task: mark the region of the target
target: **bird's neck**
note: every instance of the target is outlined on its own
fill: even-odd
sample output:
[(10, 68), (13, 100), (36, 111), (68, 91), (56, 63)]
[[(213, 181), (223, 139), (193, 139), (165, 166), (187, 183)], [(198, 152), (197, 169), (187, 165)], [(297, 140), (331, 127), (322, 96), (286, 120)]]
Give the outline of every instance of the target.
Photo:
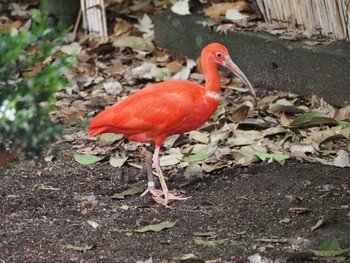
[(221, 88), (220, 78), (218, 70), (218, 67), (216, 63), (211, 63), (207, 61), (203, 60), (205, 61), (201, 61), (201, 63), (203, 71), (205, 78), (205, 91), (211, 94), (217, 94), (217, 96), (219, 96)]

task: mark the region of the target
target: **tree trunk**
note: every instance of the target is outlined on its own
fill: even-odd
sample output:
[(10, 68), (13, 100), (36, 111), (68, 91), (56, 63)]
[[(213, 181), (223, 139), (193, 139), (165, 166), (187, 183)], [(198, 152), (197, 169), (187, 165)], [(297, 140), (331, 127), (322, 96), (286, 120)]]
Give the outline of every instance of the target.
[(78, 12), (80, 8), (80, 1), (78, 0), (58, 0), (54, 1), (50, 0), (41, 0), (41, 10), (44, 15), (48, 16), (49, 20), (48, 22), (49, 26), (53, 26), (57, 24), (59, 21), (68, 26), (73, 25), (74, 25)]

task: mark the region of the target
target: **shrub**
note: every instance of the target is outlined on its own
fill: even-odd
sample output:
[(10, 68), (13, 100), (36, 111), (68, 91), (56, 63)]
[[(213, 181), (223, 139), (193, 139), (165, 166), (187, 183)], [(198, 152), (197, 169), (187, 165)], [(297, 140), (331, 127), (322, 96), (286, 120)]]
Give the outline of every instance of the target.
[(63, 37), (67, 34), (67, 30), (62, 27), (52, 28), (47, 28), (46, 24), (47, 20), (38, 11), (34, 11), (32, 18), (32, 22), (29, 30), (22, 29), (18, 31), (4, 32), (0, 34), (0, 139), (13, 149), (21, 149), (29, 153), (39, 154), (47, 144), (59, 136), (62, 130), (61, 126), (53, 122), (50, 118), (50, 114), (55, 108), (54, 101), (54, 94), (68, 83), (63, 75), (68, 68), (73, 66), (75, 62), (75, 58), (63, 54), (57, 51), (59, 46), (62, 42)]

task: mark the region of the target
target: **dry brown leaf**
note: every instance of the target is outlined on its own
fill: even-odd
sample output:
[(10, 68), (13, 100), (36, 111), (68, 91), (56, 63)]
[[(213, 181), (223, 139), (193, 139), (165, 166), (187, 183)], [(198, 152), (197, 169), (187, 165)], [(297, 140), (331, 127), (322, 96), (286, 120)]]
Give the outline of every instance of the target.
[(231, 116), (232, 120), (237, 123), (238, 123), (246, 119), (248, 115), (249, 111), (250, 108), (248, 106), (244, 105), (241, 106), (235, 109)]
[(290, 125), (291, 121), (283, 111), (280, 115), (280, 121), (283, 127), (288, 127)]
[(329, 115), (330, 117), (335, 119), (338, 120), (350, 120), (350, 105), (339, 109), (334, 109)]
[(10, 19), (6, 19), (6, 21), (1, 21), (0, 26), (0, 33), (5, 33), (10, 32), (14, 29), (18, 29), (22, 24), (21, 20), (13, 21)]
[(260, 139), (264, 137), (264, 134), (262, 132), (253, 130), (236, 130), (234, 131), (235, 137), (240, 138), (246, 138), (252, 140), (256, 140)]
[(154, 47), (153, 43), (144, 39), (140, 37), (132, 36), (123, 36), (116, 38), (112, 43), (113, 47), (124, 48), (128, 47), (138, 51), (144, 51), (149, 52), (153, 51), (155, 47)]
[(220, 15), (224, 16), (229, 9), (235, 9), (240, 12), (250, 10), (250, 5), (245, 0), (241, 0), (234, 3), (217, 3), (205, 9), (204, 10), (205, 15), (208, 16), (213, 19), (218, 19)]
[(113, 30), (114, 34), (114, 36), (120, 36), (127, 33), (128, 32), (133, 28), (133, 25), (128, 22), (127, 21), (123, 19), (117, 18), (116, 21), (116, 23)]
[(230, 132), (230, 129), (224, 129), (226, 130), (221, 130), (215, 131), (210, 133), (210, 140), (213, 141), (226, 141)]
[(269, 95), (271, 96), (267, 96), (258, 101), (258, 107), (261, 108), (269, 105), (273, 102), (277, 100), (279, 97), (279, 95)]
[(348, 127), (347, 127), (341, 130), (339, 133), (343, 135), (345, 138), (349, 139), (350, 137), (350, 126)]
[(221, 169), (226, 167), (230, 167), (231, 166), (233, 162), (231, 161), (226, 160), (221, 162), (209, 163), (203, 162), (201, 168), (202, 166), (203, 171), (209, 173), (215, 170)]
[(180, 71), (182, 68), (182, 63), (178, 62), (180, 61), (174, 60), (176, 61), (173, 61), (169, 63), (167, 63), (166, 67), (171, 73), (175, 73)]
[(210, 134), (202, 132), (195, 130), (193, 131), (192, 131), (188, 133), (192, 139), (196, 140), (197, 141), (205, 144), (209, 142), (209, 138)]
[(269, 136), (278, 134), (282, 134), (287, 133), (288, 130), (284, 129), (286, 128), (280, 127), (276, 126), (278, 127), (272, 127), (267, 129), (263, 131), (262, 132), (263, 136), (266, 137), (264, 136)]
[(290, 101), (285, 99), (282, 99), (278, 100), (274, 103), (269, 105), (269, 110), (274, 113), (279, 112), (297, 113), (301, 113), (304, 112), (303, 110), (296, 106)]

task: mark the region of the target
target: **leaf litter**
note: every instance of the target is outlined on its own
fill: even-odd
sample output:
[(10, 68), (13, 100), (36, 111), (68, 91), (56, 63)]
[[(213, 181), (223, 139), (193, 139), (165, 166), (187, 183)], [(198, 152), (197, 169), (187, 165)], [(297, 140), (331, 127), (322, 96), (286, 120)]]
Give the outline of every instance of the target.
[[(263, 160), (256, 155), (258, 151), (269, 154), (263, 161), (276, 161), (275, 155), (279, 154), (307, 162), (318, 162), (323, 164), (344, 167), (349, 167), (350, 140), (349, 142), (350, 127), (349, 106), (342, 108), (336, 108), (314, 95), (308, 100), (297, 95), (284, 92), (260, 92), (258, 107), (252, 108), (252, 98), (246, 95), (247, 91), (242, 84), (222, 73), (222, 94), (220, 107), (211, 119), (197, 131), (202, 139), (198, 140), (189, 133), (169, 138), (164, 157), (169, 155), (171, 149), (176, 148), (178, 155), (166, 165), (168, 171), (176, 170), (180, 167), (188, 169), (188, 177), (202, 176), (202, 172), (209, 172), (227, 167), (234, 167), (238, 164), (246, 166)], [(182, 56), (173, 54), (156, 46), (152, 41), (153, 28), (144, 12), (139, 13), (150, 1), (136, 1), (125, 14), (117, 18), (110, 42), (103, 45), (96, 42), (82, 39), (78, 42), (62, 46), (60, 52), (78, 52), (78, 65), (66, 74), (72, 86), (57, 93), (57, 111), (52, 115), (55, 121), (67, 123), (68, 127), (64, 140), (72, 144), (77, 153), (73, 155), (76, 161), (85, 165), (107, 160), (106, 155), (117, 156), (111, 164), (119, 168), (133, 163), (142, 163), (142, 155), (139, 150), (141, 144), (127, 142), (119, 135), (108, 135), (114, 138), (87, 138), (86, 127), (92, 116), (115, 102), (124, 98), (148, 84), (171, 78), (186, 79), (202, 84), (204, 77), (193, 63)], [(187, 163), (184, 158), (196, 156), (201, 149), (215, 142), (213, 151), (206, 151), (203, 158)], [(335, 244), (321, 247), (318, 252), (321, 257), (322, 251), (339, 251), (330, 255), (350, 254), (347, 247), (341, 252)], [(93, 249), (94, 245), (76, 245), (68, 244), (65, 248), (83, 252)], [(44, 183), (34, 186), (33, 190), (61, 190)], [(238, 14), (223, 12), (218, 15), (219, 20)], [(301, 207), (289, 211), (302, 214), (311, 210)], [(21, 24), (17, 21), (12, 24), (12, 28), (20, 28)], [(244, 27), (236, 23), (234, 27), (239, 30)], [(92, 227), (96, 226), (96, 221), (88, 221)], [(131, 195), (141, 193), (132, 189)], [(208, 240), (226, 242), (226, 239)], [(115, 7), (115, 10), (126, 10)], [(122, 206), (125, 211), (129, 207)], [(222, 29), (228, 28), (227, 23)]]
[[(232, 78), (225, 72), (221, 72), (222, 88), (221, 103), (211, 119), (199, 129), (173, 139), (171, 143), (165, 144), (166, 148), (161, 156), (162, 164), (168, 171), (187, 167), (188, 163), (197, 162), (207, 171), (240, 165), (245, 166), (261, 161), (270, 163), (276, 161), (282, 165), (285, 159), (295, 159), (306, 162), (314, 162), (341, 167), (349, 167), (350, 132), (349, 107), (336, 108), (314, 95), (309, 100), (291, 92), (267, 91), (259, 91), (258, 107), (253, 107), (253, 98), (247, 94), (247, 90), (236, 78)], [(131, 144), (120, 135), (107, 134), (95, 139), (87, 138), (86, 129), (79, 128), (80, 123), (88, 123), (89, 119), (105, 108), (125, 98), (134, 92), (149, 84), (169, 79), (184, 79), (203, 84), (204, 78), (198, 63), (183, 56), (169, 52), (154, 45), (153, 36), (152, 12), (139, 12), (145, 6), (133, 1), (128, 10), (121, 8), (126, 13), (116, 19), (109, 42), (102, 44), (84, 39), (60, 47), (64, 51), (76, 49), (79, 64), (66, 75), (72, 86), (57, 93), (57, 110), (53, 115), (54, 120), (69, 123), (70, 134), (66, 137), (77, 152), (74, 157), (80, 164), (92, 164), (103, 160), (107, 155), (116, 156), (109, 159), (111, 165), (121, 167), (142, 162), (141, 144), (137, 143)], [(228, 10), (235, 9), (244, 14), (249, 13), (249, 6), (245, 0), (235, 3), (222, 3), (207, 5), (206, 14), (214, 19), (222, 21)], [(173, 5), (173, 10), (184, 15), (188, 13), (188, 1), (180, 1)], [(107, 4), (107, 8), (117, 11), (121, 3)], [(153, 10), (164, 8), (158, 3), (151, 3)], [(170, 153), (172, 148), (177, 148), (177, 153)]]

